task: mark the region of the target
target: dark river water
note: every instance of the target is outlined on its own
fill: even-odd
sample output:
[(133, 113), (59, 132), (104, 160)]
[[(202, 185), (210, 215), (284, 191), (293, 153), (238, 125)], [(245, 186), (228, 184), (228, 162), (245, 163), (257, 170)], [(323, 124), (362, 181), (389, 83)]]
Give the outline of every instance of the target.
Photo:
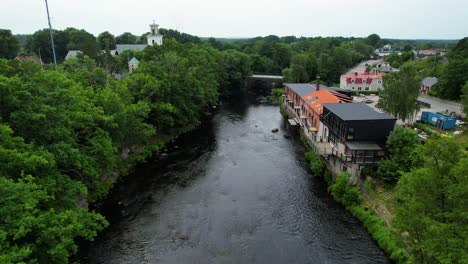
[[(139, 166), (133, 174), (117, 185), (109, 199), (103, 202), (102, 211), (112, 224), (94, 242), (82, 246), (79, 254), (81, 263), (265, 263), (389, 263), (386, 257), (356, 219), (351, 216), (344, 208), (336, 204), (326, 192), (326, 186), (322, 179), (314, 178), (308, 173), (303, 148), (297, 139), (289, 139), (283, 136), (289, 133), (277, 106), (269, 106), (250, 103), (246, 98), (234, 104), (224, 105), (213, 118), (203, 124), (202, 128), (181, 137), (169, 147), (168, 156), (163, 160), (151, 160)], [(272, 128), (280, 128), (278, 133), (271, 133)]]

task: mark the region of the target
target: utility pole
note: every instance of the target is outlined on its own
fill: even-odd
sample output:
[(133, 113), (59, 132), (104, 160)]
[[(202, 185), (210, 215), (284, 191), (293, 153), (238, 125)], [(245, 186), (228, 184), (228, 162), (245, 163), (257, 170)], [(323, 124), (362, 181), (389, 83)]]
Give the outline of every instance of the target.
[(49, 28), (51, 42), (53, 55), (54, 63), (54, 69), (57, 69), (57, 63), (55, 50), (54, 43), (52, 27), (51, 25), (49, 13), (48, 2), (49, 1), (45, 0), (47, 13)]

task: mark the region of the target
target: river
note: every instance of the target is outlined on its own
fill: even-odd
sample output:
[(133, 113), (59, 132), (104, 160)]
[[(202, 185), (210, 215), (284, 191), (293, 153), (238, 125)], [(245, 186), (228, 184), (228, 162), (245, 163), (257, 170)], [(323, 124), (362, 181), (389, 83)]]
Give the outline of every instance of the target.
[[(341, 206), (335, 203), (326, 191), (326, 186), (322, 179), (312, 177), (308, 172), (303, 148), (298, 140), (285, 137), (288, 132), (278, 107), (256, 104), (244, 98), (235, 103), (224, 105), (213, 118), (203, 124), (199, 129), (181, 137), (169, 147), (168, 156), (163, 159), (151, 160), (139, 166), (134, 172), (115, 187), (112, 194), (102, 205), (102, 212), (112, 224), (93, 242), (82, 246), (79, 255), (81, 263), (181, 263), (390, 263), (386, 257), (358, 221)], [(280, 128), (278, 133), (271, 133), (272, 128)]]

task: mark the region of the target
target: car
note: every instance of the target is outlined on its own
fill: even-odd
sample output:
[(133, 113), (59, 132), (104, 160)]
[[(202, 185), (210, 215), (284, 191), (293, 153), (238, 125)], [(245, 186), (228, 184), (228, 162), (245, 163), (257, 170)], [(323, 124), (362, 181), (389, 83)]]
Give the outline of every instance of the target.
[(374, 102), (373, 100), (368, 99), (364, 101), (366, 104), (370, 104)]

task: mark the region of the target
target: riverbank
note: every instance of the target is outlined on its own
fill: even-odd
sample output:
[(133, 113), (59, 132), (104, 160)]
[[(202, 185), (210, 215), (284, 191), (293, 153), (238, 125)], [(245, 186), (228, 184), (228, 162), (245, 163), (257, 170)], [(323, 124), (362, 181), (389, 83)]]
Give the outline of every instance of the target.
[[(316, 153), (313, 147), (303, 135), (299, 131), (302, 143), (307, 150), (305, 156), (308, 161), (311, 174), (315, 177), (323, 177), (328, 186), (327, 190), (337, 202), (341, 204), (355, 217), (360, 220), (362, 224), (379, 246), (387, 255), (390, 259), (396, 263), (413, 263), (412, 259), (405, 246), (401, 237), (391, 225), (392, 212), (388, 208), (394, 208), (395, 196), (393, 190), (383, 190), (381, 186), (377, 186), (373, 180), (361, 180), (351, 179), (349, 174), (343, 172), (339, 173), (330, 162), (320, 155)], [(280, 108), (280, 113), (286, 120), (290, 116), (281, 103)], [(356, 183), (357, 185), (351, 184), (351, 181)]]

